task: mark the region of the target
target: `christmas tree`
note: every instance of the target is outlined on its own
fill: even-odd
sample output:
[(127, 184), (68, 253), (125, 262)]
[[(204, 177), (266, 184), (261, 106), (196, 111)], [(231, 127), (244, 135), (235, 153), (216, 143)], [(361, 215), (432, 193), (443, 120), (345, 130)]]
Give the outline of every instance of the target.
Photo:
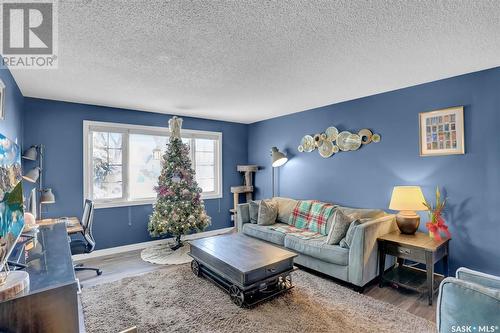
[(148, 229), (152, 237), (156, 237), (169, 234), (175, 237), (176, 242), (172, 248), (174, 250), (182, 246), (181, 236), (193, 232), (203, 231), (210, 223), (210, 217), (206, 214), (203, 201), (199, 198), (202, 191), (195, 180), (195, 173), (192, 167), (189, 155), (189, 146), (183, 143), (180, 134), (180, 130), (182, 123), (182, 119), (174, 116), (169, 122), (170, 132), (170, 138), (164, 154), (162, 158), (162, 170), (158, 180), (158, 185), (154, 188), (157, 193), (157, 198), (153, 208), (153, 213), (150, 217)]

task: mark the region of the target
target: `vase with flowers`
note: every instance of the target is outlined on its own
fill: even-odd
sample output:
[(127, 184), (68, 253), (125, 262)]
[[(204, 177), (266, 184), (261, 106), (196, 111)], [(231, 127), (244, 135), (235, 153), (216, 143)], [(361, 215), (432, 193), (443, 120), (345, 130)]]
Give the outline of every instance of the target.
[(446, 204), (446, 198), (442, 199), (439, 187), (436, 187), (436, 202), (434, 206), (426, 201), (424, 203), (428, 210), (429, 220), (426, 224), (426, 226), (429, 232), (429, 236), (437, 240), (441, 240), (441, 232), (445, 234), (449, 239), (451, 236), (442, 214)]

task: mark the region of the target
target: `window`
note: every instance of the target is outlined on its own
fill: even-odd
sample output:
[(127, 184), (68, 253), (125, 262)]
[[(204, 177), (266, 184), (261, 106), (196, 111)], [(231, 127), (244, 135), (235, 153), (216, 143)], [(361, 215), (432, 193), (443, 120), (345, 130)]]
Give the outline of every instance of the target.
[[(124, 206), (153, 203), (156, 197), (155, 187), (162, 167), (161, 162), (168, 139), (169, 132), (168, 128), (109, 123), (84, 121), (84, 197), (94, 200), (97, 208)], [(202, 199), (222, 198), (222, 134), (218, 132), (211, 132), (188, 130), (183, 129), (182, 134), (182, 141), (190, 146), (190, 156), (196, 175), (196, 181), (203, 191)]]

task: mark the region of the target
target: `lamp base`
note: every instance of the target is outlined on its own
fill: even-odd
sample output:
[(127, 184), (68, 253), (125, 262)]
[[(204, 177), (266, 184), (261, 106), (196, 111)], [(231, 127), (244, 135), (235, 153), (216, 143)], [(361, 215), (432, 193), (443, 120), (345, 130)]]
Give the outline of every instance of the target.
[(399, 212), (396, 216), (396, 222), (399, 229), (403, 234), (407, 234), (411, 235), (415, 233), (418, 229), (420, 222), (420, 216), (414, 212), (408, 211), (401, 211), (403, 212)]

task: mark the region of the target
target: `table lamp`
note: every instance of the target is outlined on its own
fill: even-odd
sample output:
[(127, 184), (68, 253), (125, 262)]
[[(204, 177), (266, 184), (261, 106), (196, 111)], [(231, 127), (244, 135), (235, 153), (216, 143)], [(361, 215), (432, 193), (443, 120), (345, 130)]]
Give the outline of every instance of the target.
[(396, 222), (399, 229), (403, 234), (414, 234), (418, 229), (420, 222), (420, 216), (415, 212), (418, 211), (428, 210), (424, 204), (425, 200), (421, 188), (418, 186), (395, 186), (392, 193), (389, 209), (400, 211), (396, 216)]

